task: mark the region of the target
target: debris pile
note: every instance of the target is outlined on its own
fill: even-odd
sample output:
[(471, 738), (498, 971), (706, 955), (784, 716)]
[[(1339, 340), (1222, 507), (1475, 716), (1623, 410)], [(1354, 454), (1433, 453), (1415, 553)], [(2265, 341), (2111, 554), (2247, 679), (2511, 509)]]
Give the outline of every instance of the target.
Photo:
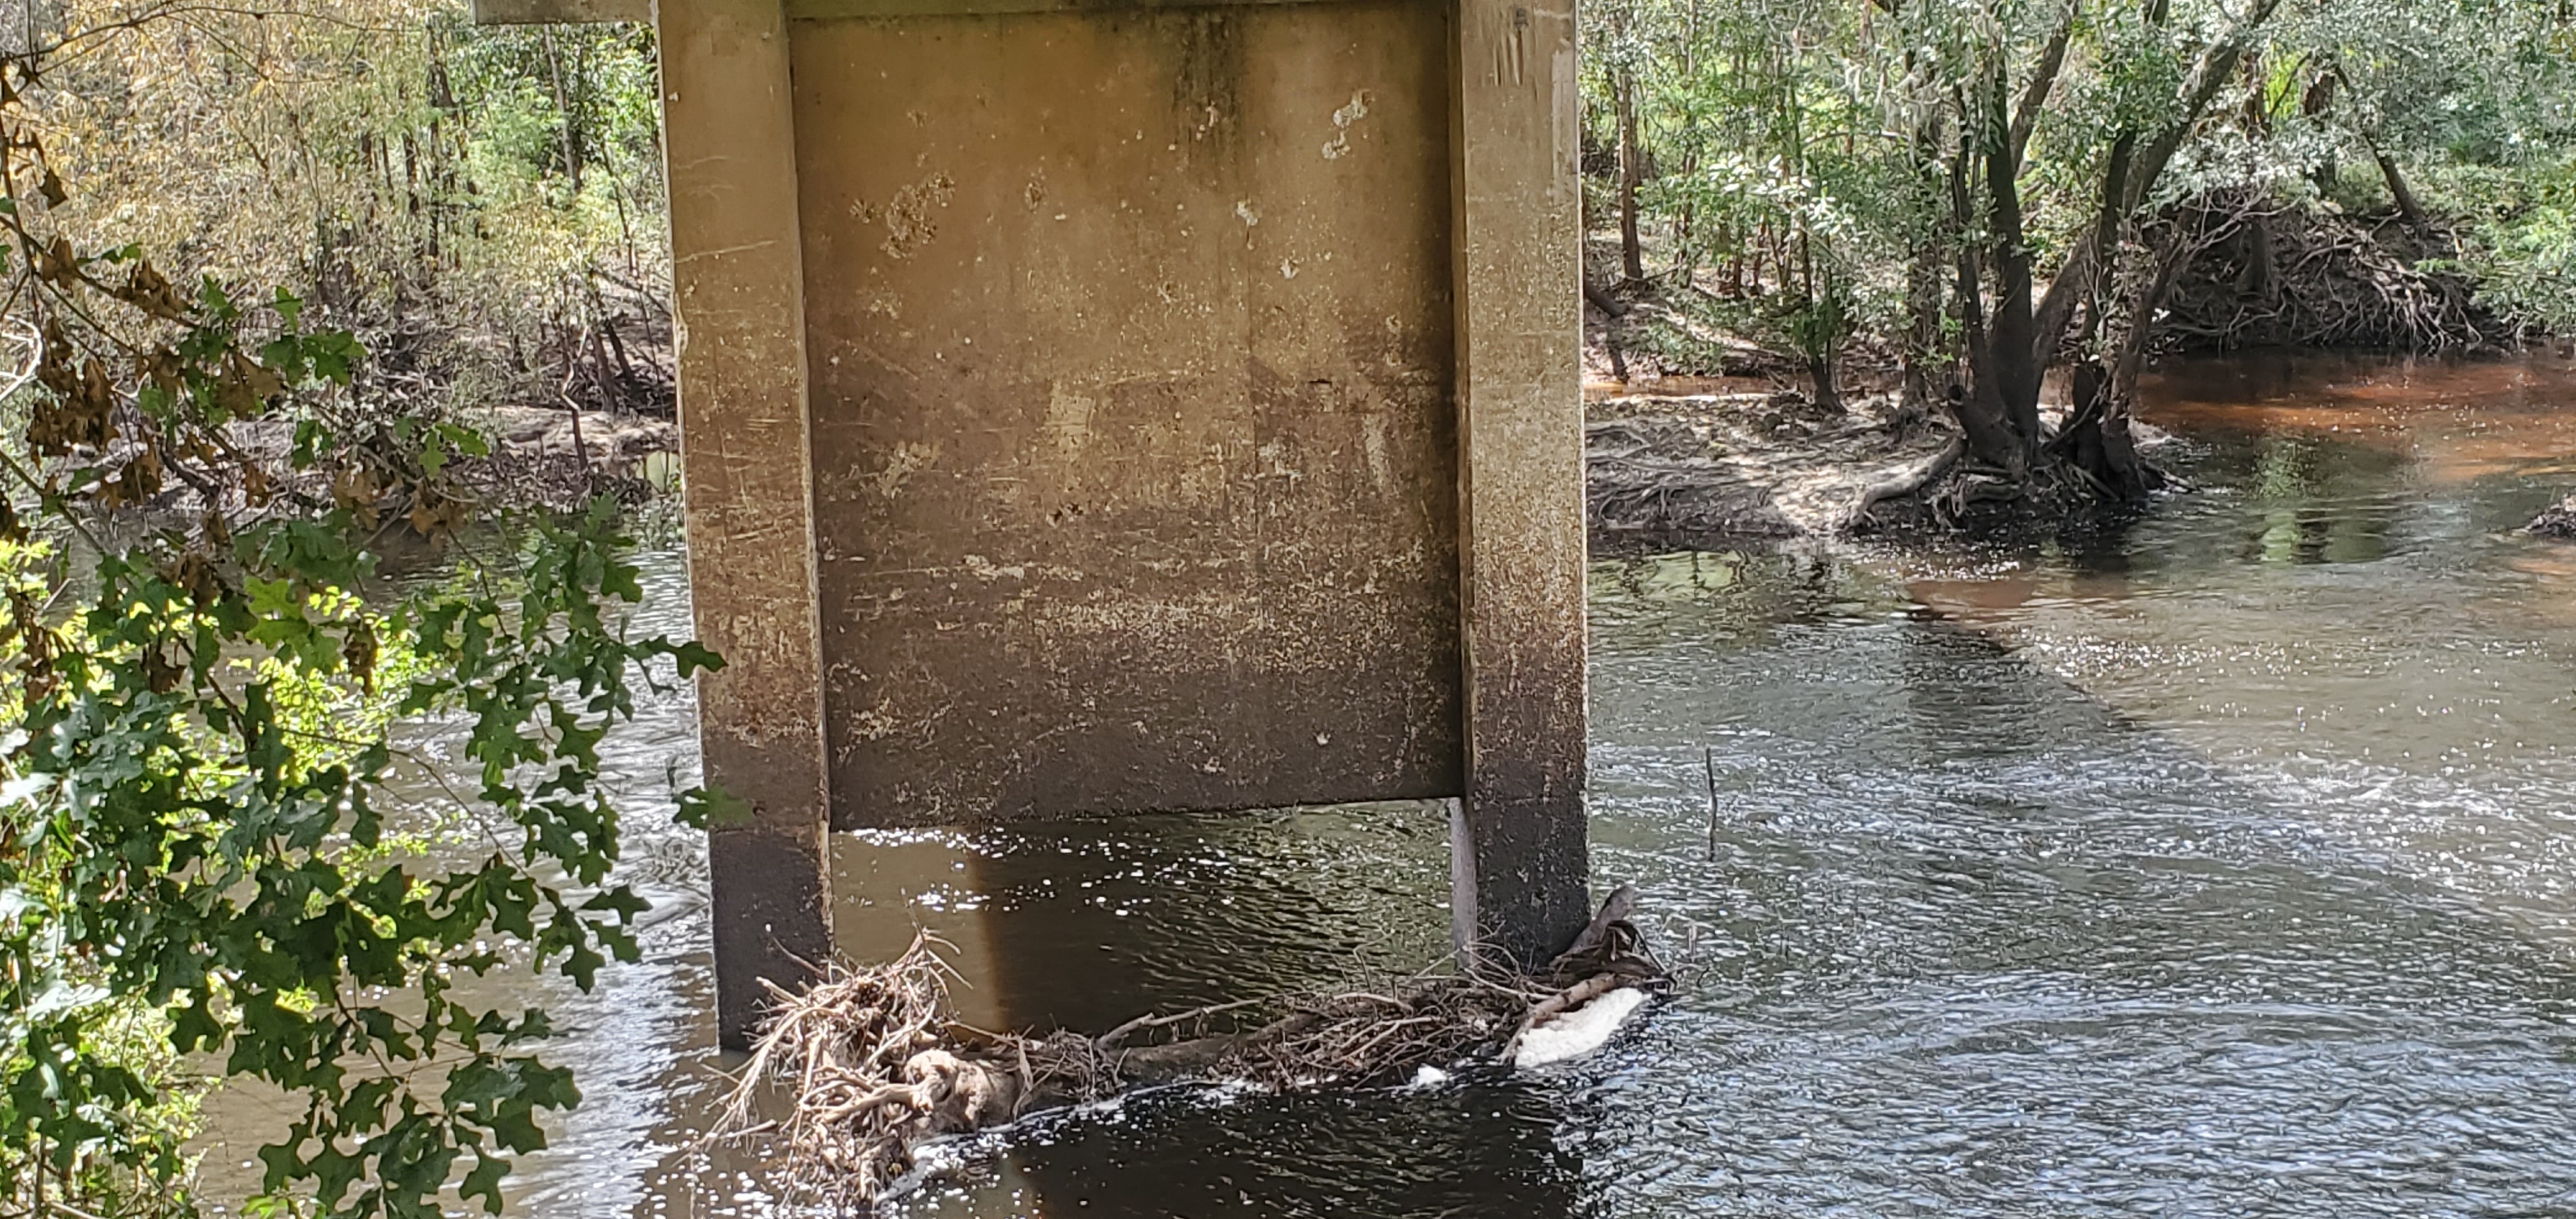
[[(1134, 1019), (1097, 1037), (1066, 1031), (1030, 1037), (973, 1028), (948, 1017), (950, 971), (926, 936), (895, 961), (870, 967), (834, 967), (823, 981), (800, 993), (783, 992), (717, 1128), (717, 1138), (768, 1138), (783, 1146), (788, 1188), (831, 1205), (864, 1210), (903, 1180), (922, 1144), (942, 1136), (1003, 1126), (1031, 1113), (1109, 1097), (1134, 1087), (1187, 1082), (1247, 1082), (1280, 1090), (1393, 1083), (1476, 1059), (1533, 1065), (1567, 1056), (1566, 1045), (1598, 1045), (1608, 1032), (1618, 1022), (1665, 973), (1630, 920), (1635, 892), (1622, 885), (1572, 947), (1536, 976), (1477, 970), (1423, 974), (1380, 987), (1274, 996)], [(784, 1116), (764, 1121), (763, 1108), (784, 1102)]]
[(2543, 536), (2565, 540), (2576, 540), (2576, 495), (2571, 495), (2540, 512), (2527, 526), (2529, 531)]

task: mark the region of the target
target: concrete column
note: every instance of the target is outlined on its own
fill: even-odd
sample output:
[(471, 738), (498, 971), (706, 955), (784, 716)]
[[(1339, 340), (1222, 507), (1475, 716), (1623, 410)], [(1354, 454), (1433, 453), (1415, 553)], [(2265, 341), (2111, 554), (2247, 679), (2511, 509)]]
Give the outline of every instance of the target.
[(1465, 711), (1465, 792), (1452, 823), (1455, 930), (1462, 946), (1526, 965), (1544, 964), (1587, 923), (1585, 635), (1577, 80), (1573, 0), (1457, 0), (1452, 159)]
[(720, 1036), (732, 1048), (746, 1044), (765, 996), (759, 981), (797, 982), (831, 953), (827, 834), (828, 814), (815, 570), (802, 256), (787, 36), (781, 0), (666, 0), (657, 7), (674, 270), (687, 529), (698, 636), (728, 662), (700, 683), (700, 716), (707, 783), (742, 803), (710, 833)]

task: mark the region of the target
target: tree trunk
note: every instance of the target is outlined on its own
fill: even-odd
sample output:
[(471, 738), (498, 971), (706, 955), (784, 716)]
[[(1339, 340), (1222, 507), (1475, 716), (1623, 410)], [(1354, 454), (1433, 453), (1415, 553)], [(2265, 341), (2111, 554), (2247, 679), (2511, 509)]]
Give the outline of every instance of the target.
[[(2043, 376), (2063, 347), (2080, 299), (2095, 301), (2085, 328), (2096, 333), (2120, 333), (2142, 360), (2146, 328), (2171, 281), (2170, 267), (2129, 313), (2127, 331), (2103, 324), (2103, 288), (2120, 282), (2121, 237), (2190, 133), (2225, 88), (2244, 79), (2238, 70), (2256, 31), (2279, 6), (2281, 0), (2254, 0), (2226, 34), (2206, 44), (2183, 77), (2172, 119), (2154, 131), (2121, 131), (2106, 153), (2100, 209), (2039, 302), (2033, 303), (2035, 280), (2018, 180), (2024, 150), (2054, 85), (2078, 9), (2070, 3), (2066, 19), (2015, 102), (2010, 101), (2009, 58), (1991, 50), (1973, 90), (1952, 95), (1963, 126), (1960, 151), (1951, 166), (1952, 217), (1964, 233), (1984, 229), (1986, 241), (1960, 253), (1960, 305), (1967, 336), (1969, 384), (1952, 398), (1973, 459), (2014, 485), (2025, 484), (2042, 460), (2064, 460), (2115, 500), (2140, 495), (2157, 477), (2134, 453), (2126, 396), (2135, 378), (2122, 379), (2131, 349), (2106, 366), (2098, 352), (2080, 352), (2077, 402), (2064, 430), (2041, 450), (2038, 402)], [(2162, 29), (2170, 16), (2169, 0), (2150, 0), (2144, 7), (2148, 25)], [(1991, 281), (1992, 321), (1983, 317), (1983, 285)]]
[(1629, 374), (1623, 354), (1618, 345), (1616, 320), (1630, 311), (1630, 307), (1612, 296), (1597, 284), (1587, 268), (1582, 277), (1582, 292), (1587, 302), (1604, 314), (1601, 336), (1613, 379), (1623, 384), (1629, 380)]
[(553, 29), (547, 28), (542, 31), (542, 44), (550, 72), (553, 96), (559, 115), (560, 144), (572, 195), (578, 196), (581, 190), (583, 170), (573, 112), (565, 87), (559, 53)]
[(1587, 301), (1611, 318), (1622, 317), (1630, 311), (1630, 307), (1612, 296), (1589, 276), (1585, 275), (1582, 281), (1582, 292)]
[[(1965, 242), (1957, 248), (1957, 267), (1953, 282), (1957, 315), (1961, 323), (1968, 376), (1964, 385), (1952, 384), (1945, 396), (1964, 436), (1969, 462), (2019, 484), (2028, 471), (2027, 451), (1997, 388), (1994, 343), (1986, 324), (1982, 298), (1983, 274), (1978, 251)], [(1964, 233), (1973, 225), (1974, 208), (1969, 180), (1975, 150), (1971, 141), (1964, 139), (1949, 169), (1954, 224)]]
[(2408, 229), (2421, 239), (2431, 236), (2431, 227), (2425, 213), (2394, 158), (2385, 151), (2374, 146), (2371, 151), (2390, 191), (2401, 216)]
[(1991, 349), (1985, 374), (2025, 449), (2020, 468), (2028, 469), (2039, 435), (2038, 401), (2044, 374), (2036, 344), (2031, 253), (2025, 241), (2016, 167), (2002, 149), (1996, 149), (1987, 156), (1996, 298), (1988, 345)]
[[(2302, 115), (2312, 121), (2321, 121), (2333, 105), (2337, 76), (2331, 71), (2319, 74), (2304, 93), (2302, 101)], [(2321, 197), (2330, 197), (2337, 184), (2340, 166), (2330, 145), (2328, 150), (2311, 172), (2311, 177)]]
[(2115, 503), (2141, 503), (2161, 480), (2161, 476), (2137, 456), (2134, 434), (2130, 425), (2134, 398), (2134, 384), (2125, 390), (2115, 374), (2096, 425), (2099, 436), (2099, 453), (2090, 473), (2106, 487)]
[(2267, 302), (2273, 298), (2278, 288), (2278, 263), (2269, 215), (2258, 213), (2245, 220), (2244, 237), (2244, 264), (2237, 286), (2240, 295)]
[(1822, 412), (1836, 415), (1845, 414), (1847, 409), (1836, 385), (1836, 363), (1831, 353), (1810, 354), (1806, 362), (1811, 379), (1814, 404)]
[(2092, 481), (2096, 490), (2114, 502), (2138, 503), (2164, 482), (2162, 474), (2137, 456), (2131, 423), (2138, 385), (2153, 335), (2153, 321), (2192, 251), (2179, 242), (2160, 252), (2153, 272), (2121, 306), (2116, 348), (2107, 367), (2099, 358), (2085, 360), (2074, 372), (2075, 399), (2060, 452)]
[(1643, 180), (1642, 151), (1639, 146), (1633, 77), (1623, 70), (1616, 90), (1619, 172), (1619, 201), (1622, 263), (1623, 272), (1631, 281), (1644, 279), (1640, 233), (1638, 192)]
[(1946, 395), (1955, 419), (1961, 425), (1970, 461), (2019, 485), (2029, 471), (2029, 450), (1999, 392), (1994, 371), (1994, 343), (1985, 326), (1977, 270), (1972, 256), (1963, 252), (1957, 278), (1959, 310), (1966, 333), (1965, 345), (1969, 375), (1965, 385), (1952, 385)]

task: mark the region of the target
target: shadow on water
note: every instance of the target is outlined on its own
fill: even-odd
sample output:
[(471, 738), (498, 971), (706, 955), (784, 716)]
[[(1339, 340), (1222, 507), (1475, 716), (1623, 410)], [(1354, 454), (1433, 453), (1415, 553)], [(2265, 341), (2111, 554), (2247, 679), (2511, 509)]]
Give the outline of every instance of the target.
[[(1213, 817), (1159, 816), (991, 830), (845, 835), (838, 857), (842, 944), (854, 956), (872, 960), (901, 949), (918, 925), (948, 941), (968, 985), (958, 992), (963, 1017), (990, 1027), (1106, 1029), (1142, 1012), (1176, 1010), (1259, 994), (1347, 985), (1411, 973), (1446, 955), (1446, 810), (1409, 803)], [(1570, 1214), (1582, 1176), (1554, 1141), (1567, 1116), (1551, 1090), (1497, 1075), (1472, 1075), (1442, 1088), (1289, 1097), (1180, 1088), (1053, 1120), (966, 1148), (964, 1173), (905, 1201), (902, 1214), (995, 1216), (1024, 1214), (1505, 1216)]]
[(856, 959), (880, 959), (902, 949), (918, 923), (956, 947), (970, 1016), (1010, 1028), (1106, 1030), (1144, 1011), (1184, 1009), (1259, 994), (1411, 972), (1445, 956), (1446, 853), (1444, 808), (1401, 803), (1216, 817), (1152, 816), (965, 831), (866, 832), (844, 835), (835, 859), (842, 945)]

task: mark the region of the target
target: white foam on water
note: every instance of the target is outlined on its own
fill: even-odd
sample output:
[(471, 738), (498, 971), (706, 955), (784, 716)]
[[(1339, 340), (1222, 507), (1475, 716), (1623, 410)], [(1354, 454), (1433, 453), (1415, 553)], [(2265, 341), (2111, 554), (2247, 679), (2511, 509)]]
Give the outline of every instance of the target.
[(1248, 1096), (1266, 1095), (1276, 1090), (1266, 1085), (1245, 1079), (1228, 1079), (1208, 1086), (1203, 1090), (1202, 1097), (1206, 1103), (1214, 1107), (1229, 1107)]

